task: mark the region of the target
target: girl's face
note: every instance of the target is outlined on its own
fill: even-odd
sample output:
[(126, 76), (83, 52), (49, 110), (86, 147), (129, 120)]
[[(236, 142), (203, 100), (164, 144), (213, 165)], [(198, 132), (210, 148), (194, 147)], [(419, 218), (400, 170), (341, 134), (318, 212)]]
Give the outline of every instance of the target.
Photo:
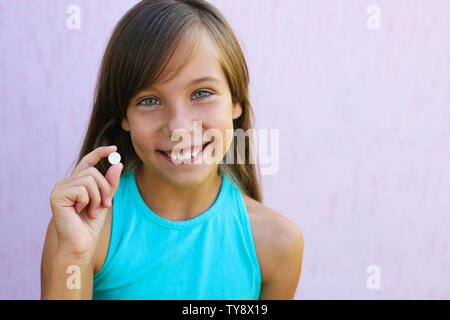
[[(122, 121), (122, 128), (130, 133), (131, 139), (136, 153), (142, 161), (144, 170), (148, 167), (175, 185), (194, 185), (199, 183), (216, 169), (232, 141), (225, 137), (232, 135), (233, 121), (241, 115), (242, 109), (239, 103), (233, 105), (229, 88), (224, 72), (215, 54), (211, 41), (206, 36), (193, 59), (171, 80), (157, 83), (142, 91), (132, 98), (127, 110), (127, 116)], [(196, 159), (194, 163), (181, 163), (177, 158), (174, 162), (165, 155), (164, 151), (169, 155), (175, 146), (183, 148), (184, 157), (189, 156), (185, 151), (191, 151), (199, 148), (206, 143), (213, 140)], [(165, 70), (170, 74), (187, 59), (187, 51), (182, 43)], [(174, 131), (191, 139), (170, 140)], [(213, 161), (203, 159), (208, 155), (213, 155)], [(196, 122), (195, 131), (197, 135), (194, 139), (194, 126)], [(200, 83), (194, 80), (205, 78)], [(213, 136), (205, 134), (213, 132)]]

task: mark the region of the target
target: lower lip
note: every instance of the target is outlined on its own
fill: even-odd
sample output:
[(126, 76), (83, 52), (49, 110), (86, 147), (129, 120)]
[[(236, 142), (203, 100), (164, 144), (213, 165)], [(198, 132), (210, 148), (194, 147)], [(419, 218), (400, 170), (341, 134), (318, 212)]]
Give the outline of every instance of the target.
[(164, 159), (165, 159), (171, 163), (178, 166), (183, 165), (189, 164), (193, 164), (197, 159), (201, 158), (205, 149), (208, 148), (211, 143), (212, 142), (210, 142), (206, 144), (198, 154), (194, 157), (189, 159), (183, 160), (173, 160), (165, 153), (161, 151), (157, 150), (158, 153), (162, 155)]

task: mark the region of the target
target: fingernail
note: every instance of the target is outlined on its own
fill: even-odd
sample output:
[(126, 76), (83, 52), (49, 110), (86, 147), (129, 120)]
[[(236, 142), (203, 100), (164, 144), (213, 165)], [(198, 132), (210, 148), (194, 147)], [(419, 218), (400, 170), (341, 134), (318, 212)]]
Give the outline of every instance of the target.
[(108, 198), (107, 202), (108, 206), (111, 206), (112, 204), (112, 199), (110, 198)]
[(95, 212), (95, 217), (96, 217), (100, 214), (100, 210), (97, 209)]

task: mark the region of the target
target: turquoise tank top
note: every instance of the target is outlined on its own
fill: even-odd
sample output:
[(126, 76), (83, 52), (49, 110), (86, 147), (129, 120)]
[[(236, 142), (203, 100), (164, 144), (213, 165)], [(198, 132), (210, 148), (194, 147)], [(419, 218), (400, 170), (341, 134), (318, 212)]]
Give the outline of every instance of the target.
[(222, 182), (218, 197), (210, 208), (198, 216), (188, 220), (180, 221), (167, 220), (157, 215), (146, 205), (137, 188), (134, 170), (121, 176), (119, 186), (114, 197), (111, 236), (107, 256), (103, 266), (94, 276), (93, 285), (93, 299), (109, 299), (126, 300), (130, 299), (167, 300), (237, 300), (259, 300), (261, 281), (261, 273), (255, 249), (247, 211), (241, 192), (235, 183), (223, 173)]

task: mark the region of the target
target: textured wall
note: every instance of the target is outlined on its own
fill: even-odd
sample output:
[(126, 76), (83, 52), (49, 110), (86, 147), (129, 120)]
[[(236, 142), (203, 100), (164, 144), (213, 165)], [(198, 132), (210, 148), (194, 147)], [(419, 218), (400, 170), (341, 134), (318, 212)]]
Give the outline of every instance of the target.
[[(280, 130), (280, 164), (278, 173), (262, 177), (265, 203), (294, 220), (302, 229), (305, 239), (303, 268), (296, 299), (450, 299), (450, 243), (448, 233), (450, 226), (450, 143), (449, 139), (450, 109), (450, 2), (446, 0), (333, 1), (315, 0), (213, 0), (214, 4), (224, 13), (240, 40), (250, 67), (252, 104), (255, 110), (258, 128)], [(45, 232), (51, 213), (48, 197), (54, 184), (70, 174), (72, 162), (78, 153), (89, 116), (98, 67), (108, 38), (116, 22), (136, 1), (74, 0), (4, 1), (0, 2), (0, 242), (0, 299), (38, 299), (40, 288), (40, 261)], [(77, 5), (81, 10), (81, 29), (67, 28), (67, 7)], [(381, 281), (380, 289), (370, 289), (366, 282), (377, 275)], [(378, 265), (379, 274), (367, 274), (369, 265)], [(377, 5), (374, 12), (369, 5)]]

